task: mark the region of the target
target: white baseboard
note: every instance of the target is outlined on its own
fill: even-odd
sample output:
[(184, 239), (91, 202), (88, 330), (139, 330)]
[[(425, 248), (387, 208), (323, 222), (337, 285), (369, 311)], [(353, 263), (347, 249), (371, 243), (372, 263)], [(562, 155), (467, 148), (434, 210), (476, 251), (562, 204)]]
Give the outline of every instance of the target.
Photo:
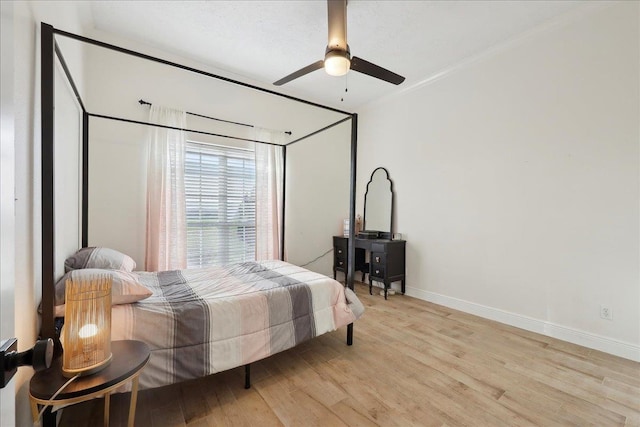
[(640, 362), (640, 346), (572, 328), (491, 307), (407, 286), (406, 294), (424, 300), (481, 317), (565, 341), (635, 361)]

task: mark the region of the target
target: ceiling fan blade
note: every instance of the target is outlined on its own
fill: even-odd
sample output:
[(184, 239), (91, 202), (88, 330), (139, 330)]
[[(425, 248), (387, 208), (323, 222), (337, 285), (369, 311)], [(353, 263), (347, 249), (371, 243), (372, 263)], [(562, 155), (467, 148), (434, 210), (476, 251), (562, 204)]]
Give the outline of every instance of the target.
[(357, 57), (352, 57), (350, 69), (388, 82), (397, 85), (401, 84), (406, 79), (404, 77), (392, 72), (379, 66)]
[(317, 70), (323, 68), (324, 63), (323, 59), (318, 61), (303, 68), (273, 83), (275, 86), (280, 86), (293, 80), (312, 72)]

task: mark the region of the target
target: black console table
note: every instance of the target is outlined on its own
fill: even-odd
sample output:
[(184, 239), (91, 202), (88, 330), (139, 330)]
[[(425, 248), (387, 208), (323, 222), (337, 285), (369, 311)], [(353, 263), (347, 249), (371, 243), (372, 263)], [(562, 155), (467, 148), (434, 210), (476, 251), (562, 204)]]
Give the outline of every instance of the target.
[[(384, 283), (384, 295), (386, 300), (388, 290), (392, 282), (401, 281), (401, 293), (405, 294), (405, 254), (406, 240), (372, 239), (356, 238), (355, 243), (356, 252), (355, 257), (355, 271), (363, 272), (363, 281), (365, 273), (369, 273), (369, 291), (372, 295), (372, 280)], [(336, 278), (336, 271), (341, 271), (346, 274), (348, 270), (347, 252), (348, 238), (340, 236), (333, 236), (334, 252), (334, 263), (333, 267), (334, 279)], [(366, 264), (366, 251), (370, 254), (370, 262)]]

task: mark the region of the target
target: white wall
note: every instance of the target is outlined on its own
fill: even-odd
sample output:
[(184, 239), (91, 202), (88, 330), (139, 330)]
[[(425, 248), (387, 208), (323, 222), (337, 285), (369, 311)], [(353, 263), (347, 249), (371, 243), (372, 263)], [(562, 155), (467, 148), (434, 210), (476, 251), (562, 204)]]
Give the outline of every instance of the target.
[[(573, 17), (467, 63), (415, 89), (361, 110), (358, 155), (358, 189), (363, 189), (373, 167), (387, 166), (396, 190), (396, 230), (407, 237), (407, 294), (638, 360), (640, 356), (639, 197), (639, 3), (627, 1), (602, 8), (582, 10)], [(613, 320), (602, 320), (599, 315), (601, 303), (613, 310)], [(362, 194), (357, 208), (362, 211)]]
[[(136, 261), (137, 269), (143, 270), (145, 265), (146, 215), (146, 172), (148, 127), (141, 125), (91, 117), (89, 127), (89, 171), (88, 246), (101, 246), (113, 248), (129, 255)], [(174, 70), (170, 67), (101, 49), (92, 48), (87, 51), (86, 104), (89, 112), (146, 122), (148, 118), (150, 108), (138, 105), (137, 100), (141, 98), (162, 105), (207, 114), (203, 109), (208, 99), (212, 99), (215, 93), (215, 83), (212, 79)], [(244, 138), (251, 138), (255, 135), (244, 127), (227, 125), (188, 115), (186, 127), (213, 133), (230, 134)], [(188, 132), (186, 137), (191, 140), (252, 149), (253, 143)], [(148, 47), (134, 44), (111, 35), (98, 34), (97, 38), (117, 45), (148, 52)], [(152, 52), (152, 54), (165, 57), (162, 53)]]
[[(149, 128), (141, 125), (96, 118), (90, 119), (89, 165), (89, 220), (88, 245), (113, 248), (129, 255), (137, 262), (137, 269), (144, 270), (146, 217), (146, 145)], [(203, 94), (209, 79), (174, 70), (170, 67), (101, 49), (88, 49), (86, 105), (90, 112), (146, 122), (149, 112), (148, 107), (138, 105), (137, 100), (142, 99), (175, 108), (180, 108), (201, 113), (200, 106), (213, 96)], [(216, 126), (216, 122), (187, 116), (187, 127), (214, 133), (227, 133), (231, 130), (238, 132), (238, 127)], [(188, 132), (187, 139), (253, 149), (253, 143), (230, 140)], [(147, 47), (133, 44), (113, 36), (98, 34), (97, 38), (119, 45), (148, 52)], [(236, 136), (250, 138), (252, 134), (239, 127), (241, 133)]]
[[(14, 295), (12, 303), (15, 314), (15, 328), (13, 336), (18, 338), (19, 351), (32, 347), (39, 332), (39, 319), (35, 312), (41, 296), (41, 252), (40, 149), (39, 30), (41, 20), (68, 31), (81, 32), (80, 21), (73, 4), (56, 2), (9, 2), (13, 8), (13, 52), (3, 49), (1, 61), (4, 67), (7, 62), (13, 66), (13, 96), (10, 101), (12, 109), (5, 110), (5, 93), (3, 88), (2, 126), (3, 138), (3, 153), (6, 146), (4, 137), (5, 127), (4, 117), (5, 111), (13, 111), (14, 134), (8, 145), (14, 150), (14, 177), (15, 189), (13, 249), (15, 257), (15, 281), (13, 291)], [(28, 396), (28, 383), (33, 371), (28, 368), (21, 368), (2, 394), (2, 425), (14, 425), (9, 421), (14, 415), (11, 411), (5, 411), (4, 398), (10, 393), (15, 393), (15, 424), (21, 426), (32, 425)], [(76, 83), (82, 86), (82, 52), (73, 49), (67, 52), (66, 59), (79, 70)], [(63, 155), (56, 162), (56, 168), (77, 168), (77, 163), (68, 166)], [(3, 44), (5, 40), (5, 2), (3, 2)], [(68, 147), (62, 137), (58, 145), (64, 149)], [(56, 210), (62, 218), (66, 218), (66, 210)], [(72, 202), (71, 211), (77, 213), (77, 202)], [(64, 195), (58, 192), (56, 198), (61, 202)], [(57, 91), (64, 95), (65, 87), (58, 87)], [(58, 253), (58, 258), (69, 254)], [(60, 241), (55, 246), (61, 249)], [(6, 322), (2, 313), (2, 323)], [(60, 110), (57, 119), (62, 117)], [(59, 204), (63, 209), (66, 204)], [(63, 108), (63, 104), (56, 104)]]
[[(312, 261), (333, 248), (332, 235), (343, 235), (343, 220), (349, 217), (351, 121), (347, 121), (307, 139), (291, 145), (287, 148), (285, 202), (286, 206), (285, 225), (285, 244), (286, 260), (297, 265), (304, 265), (309, 269), (332, 277), (333, 255), (331, 251), (316, 261)], [(338, 280), (344, 280), (342, 274), (338, 271)]]
[[(272, 129), (293, 130), (290, 140), (301, 137), (341, 119), (344, 115), (316, 108), (184, 71), (102, 49), (88, 48), (87, 53), (87, 67), (85, 76), (87, 92), (85, 99), (89, 112), (142, 121), (147, 121), (149, 108), (138, 105), (137, 100), (141, 98), (154, 103), (197, 113), (256, 125)], [(144, 126), (91, 117), (90, 124), (89, 172), (89, 226), (88, 245), (93, 246), (107, 246), (128, 254), (136, 261), (138, 269), (144, 269), (146, 214), (146, 145), (148, 129)], [(322, 246), (331, 249), (331, 235), (340, 232), (339, 224), (348, 212), (349, 143), (351, 133), (346, 133), (345, 141), (335, 153), (332, 148), (318, 156), (317, 152), (325, 150), (324, 141), (331, 147), (336, 134), (346, 125), (342, 125), (329, 132), (330, 137), (322, 134), (292, 145), (293, 155), (287, 158), (287, 168), (297, 161), (296, 153), (304, 151), (311, 159), (322, 160), (322, 174), (329, 176), (333, 167), (340, 172), (326, 181), (315, 182), (313, 191), (303, 191), (296, 197), (303, 197), (305, 207), (316, 204), (319, 188), (325, 193), (339, 181), (341, 189), (331, 195), (340, 201), (339, 213), (334, 213), (334, 226), (322, 236)], [(187, 115), (187, 128), (251, 139), (255, 138), (255, 133), (249, 128), (226, 124)], [(204, 70), (209, 70), (203, 65), (104, 33), (96, 33), (95, 38)], [(317, 212), (307, 216), (307, 209), (300, 211), (288, 209), (287, 218), (295, 227), (299, 224), (309, 227), (309, 219), (327, 221), (327, 208), (325, 203), (324, 216)], [(188, 139), (224, 145), (253, 148), (253, 143), (189, 132)], [(346, 171), (341, 165), (347, 161)], [(338, 157), (337, 163), (329, 160)], [(307, 252), (295, 252), (298, 256)]]
[[(91, 125), (91, 133), (89, 155), (89, 225), (88, 242), (89, 246), (103, 246), (118, 250), (132, 257), (136, 262), (138, 270), (143, 270), (145, 265), (146, 215), (146, 155), (147, 129), (142, 126), (96, 119)], [(253, 149), (253, 143), (228, 141), (220, 138), (216, 139), (187, 132), (188, 140), (218, 143), (219, 145), (234, 146)]]
[[(54, 167), (55, 173), (54, 187), (55, 191), (54, 207), (55, 229), (55, 243), (54, 278), (61, 278), (64, 274), (64, 260), (81, 246), (81, 204), (80, 200), (81, 195), (82, 123), (82, 111), (68, 82), (63, 73), (61, 67), (57, 64), (55, 75), (54, 126), (55, 163)], [(67, 52), (65, 56), (73, 56), (73, 51)]]
[(89, 155), (89, 223), (88, 242), (89, 246), (103, 246), (118, 250), (134, 258), (138, 269), (144, 269), (146, 216), (145, 205), (146, 172), (145, 163), (146, 155), (144, 142), (145, 132), (138, 127), (129, 130), (138, 136), (117, 132), (124, 127), (131, 128), (135, 125), (115, 125), (101, 120), (92, 122), (90, 126), (91, 132)]
[[(0, 180), (0, 346), (7, 339), (15, 336), (14, 320), (15, 282), (15, 183), (14, 110), (13, 102), (14, 68), (13, 2), (1, 2), (0, 7), (1, 26), (0, 31), (0, 51), (2, 58), (0, 62)], [(15, 425), (15, 388), (9, 385), (0, 390), (0, 425)]]

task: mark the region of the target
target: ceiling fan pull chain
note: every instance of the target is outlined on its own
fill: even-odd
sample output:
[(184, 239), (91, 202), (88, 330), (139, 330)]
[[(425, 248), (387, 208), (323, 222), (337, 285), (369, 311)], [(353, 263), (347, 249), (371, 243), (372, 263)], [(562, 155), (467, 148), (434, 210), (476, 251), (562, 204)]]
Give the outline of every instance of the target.
[[(348, 74), (345, 74), (345, 93), (348, 93)], [(344, 100), (344, 96), (342, 97), (341, 98), (341, 102), (345, 101)]]

